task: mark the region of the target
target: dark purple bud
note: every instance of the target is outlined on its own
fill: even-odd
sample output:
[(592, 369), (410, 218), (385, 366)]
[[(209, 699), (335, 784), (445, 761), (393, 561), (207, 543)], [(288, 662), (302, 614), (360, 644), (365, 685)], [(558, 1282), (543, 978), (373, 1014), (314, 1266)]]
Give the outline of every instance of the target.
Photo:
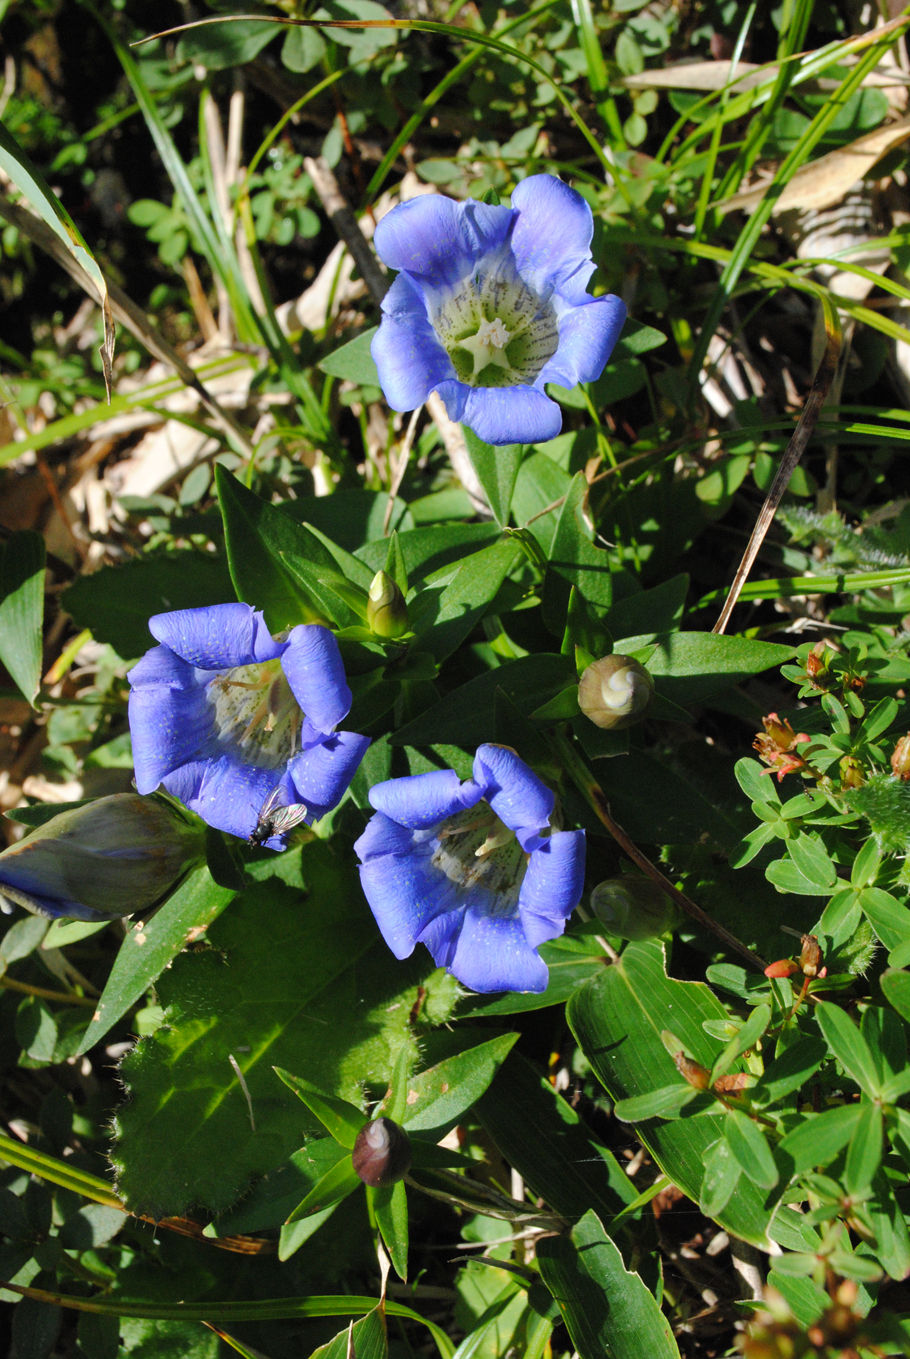
[(365, 1124), (357, 1136), (352, 1153), (353, 1169), (365, 1184), (374, 1187), (388, 1186), (403, 1178), (411, 1164), (410, 1142), (407, 1135), (400, 1126), (388, 1118), (381, 1117)]

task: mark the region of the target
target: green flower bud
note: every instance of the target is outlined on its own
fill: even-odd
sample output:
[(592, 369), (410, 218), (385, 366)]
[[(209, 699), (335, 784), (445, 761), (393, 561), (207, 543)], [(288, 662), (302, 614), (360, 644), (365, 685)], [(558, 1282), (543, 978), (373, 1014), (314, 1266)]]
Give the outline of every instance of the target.
[(839, 762), (838, 766), (842, 789), (852, 789), (861, 787), (865, 781), (865, 773), (861, 763), (855, 756), (844, 756)]
[(628, 656), (613, 654), (592, 663), (582, 674), (578, 690), (578, 701), (581, 711), (597, 726), (607, 729), (619, 729), (633, 724), (642, 718), (652, 699), (654, 686), (651, 676), (641, 664)]
[(660, 887), (649, 879), (630, 874), (601, 882), (592, 890), (590, 901), (591, 909), (609, 933), (630, 940), (641, 940), (662, 936), (677, 926), (681, 918), (679, 909)]
[(375, 575), (369, 588), (366, 616), (369, 627), (377, 636), (385, 638), (396, 638), (408, 631), (409, 624), (407, 608), (402, 592), (385, 570), (380, 570)]
[(196, 818), (189, 818), (159, 798), (128, 793), (108, 796), (56, 815), (0, 854), (0, 897), (48, 918), (66, 917), (97, 922), (147, 910), (173, 890), (190, 868), (204, 856), (204, 829)]

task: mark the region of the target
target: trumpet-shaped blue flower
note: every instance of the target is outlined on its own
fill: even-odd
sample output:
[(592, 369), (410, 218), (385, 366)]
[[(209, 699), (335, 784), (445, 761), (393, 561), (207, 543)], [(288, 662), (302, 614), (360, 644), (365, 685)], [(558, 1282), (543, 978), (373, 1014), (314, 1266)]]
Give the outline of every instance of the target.
[(464, 781), (447, 769), (383, 782), (370, 789), (370, 800), (376, 811), (356, 844), (363, 890), (385, 940), (397, 958), (408, 957), (418, 942), (426, 945), (437, 963), (474, 991), (544, 991), (549, 971), (537, 952), (539, 944), (561, 934), (582, 893), (585, 855), (584, 831), (550, 830), (555, 796), (510, 748), (486, 743), (476, 751), (472, 778)]
[(137, 787), (142, 794), (163, 786), (210, 825), (245, 838), (257, 833), (257, 841), (277, 850), (283, 847), (283, 833), (266, 836), (259, 820), (263, 808), (305, 804), (307, 821), (315, 821), (336, 805), (347, 788), (369, 742), (367, 737), (335, 729), (351, 709), (351, 697), (335, 637), (320, 625), (298, 625), (278, 639), (270, 635), (261, 613), (240, 602), (159, 614), (149, 620), (149, 629), (160, 645), (150, 650), (130, 672), (129, 716)]
[(414, 410), (436, 389), (453, 420), (462, 421), (488, 444), (533, 443), (553, 438), (561, 429), (561, 409), (544, 392), (546, 382), (570, 387), (599, 377), (622, 328), (627, 309), (617, 296), (592, 297), (585, 288), (595, 266), (591, 258), (592, 214), (583, 197), (556, 178), (542, 173), (519, 182), (510, 208), (425, 194), (399, 205), (379, 221), (373, 241), (383, 262), (400, 272), (382, 303), (382, 321), (371, 348), (386, 399), (394, 410)]

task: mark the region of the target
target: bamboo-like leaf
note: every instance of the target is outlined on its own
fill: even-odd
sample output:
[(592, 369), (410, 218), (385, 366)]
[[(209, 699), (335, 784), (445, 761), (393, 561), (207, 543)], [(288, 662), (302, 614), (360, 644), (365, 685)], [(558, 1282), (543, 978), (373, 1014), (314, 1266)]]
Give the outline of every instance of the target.
[(98, 263), (70, 215), (27, 154), (5, 127), (0, 122), (0, 167), (30, 206), (54, 233), (88, 276), (95, 287), (103, 318), (104, 341), (100, 349), (105, 386), (110, 400), (112, 386), (112, 367), (115, 339), (114, 326), (106, 280)]

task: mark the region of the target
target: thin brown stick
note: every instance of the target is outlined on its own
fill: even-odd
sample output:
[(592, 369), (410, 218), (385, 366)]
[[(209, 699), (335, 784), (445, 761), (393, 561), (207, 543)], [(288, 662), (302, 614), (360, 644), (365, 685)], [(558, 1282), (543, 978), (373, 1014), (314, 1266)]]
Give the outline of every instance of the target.
[(842, 333), (833, 312), (826, 316), (827, 344), (798, 423), (783, 455), (779, 467), (760, 512), (720, 614), (712, 632), (719, 634), (723, 633), (777, 510), (784, 492), (814, 429), (836, 372), (842, 341)]
[(759, 971), (764, 971), (766, 964), (763, 959), (707, 913), (672, 883), (635, 843), (613, 816), (605, 793), (569, 740), (557, 731), (550, 738), (558, 759), (598, 818), (628, 858), (690, 917), (706, 930), (712, 933), (730, 949)]

